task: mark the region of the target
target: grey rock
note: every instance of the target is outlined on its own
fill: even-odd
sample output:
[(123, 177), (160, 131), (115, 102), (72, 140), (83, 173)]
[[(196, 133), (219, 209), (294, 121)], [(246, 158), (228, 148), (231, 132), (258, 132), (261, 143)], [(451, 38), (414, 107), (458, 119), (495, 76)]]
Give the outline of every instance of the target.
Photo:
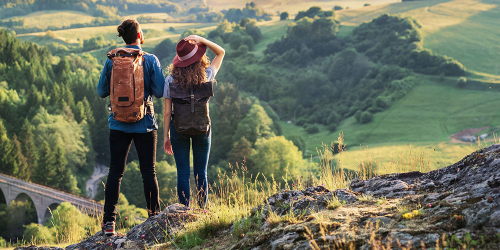
[(443, 185), (448, 185), (452, 182), (457, 180), (457, 175), (449, 174), (444, 175), (441, 179), (440, 182)]
[(37, 246), (31, 245), (33, 246), (23, 247), (18, 247), (13, 250), (63, 250), (62, 248), (56, 247), (41, 246)]
[(500, 228), (500, 211), (497, 211), (493, 213), (490, 216), (490, 222), (491, 226), (495, 227)]
[(290, 232), (279, 238), (271, 242), (271, 244), (272, 250), (274, 250), (281, 246), (286, 244), (293, 243), (299, 236), (299, 234), (295, 232)]
[(387, 227), (391, 222), (391, 218), (386, 217), (382, 216), (383, 217), (372, 217), (367, 220), (369, 222), (373, 223), (375, 226), (378, 220), (379, 225), (381, 226), (385, 226)]

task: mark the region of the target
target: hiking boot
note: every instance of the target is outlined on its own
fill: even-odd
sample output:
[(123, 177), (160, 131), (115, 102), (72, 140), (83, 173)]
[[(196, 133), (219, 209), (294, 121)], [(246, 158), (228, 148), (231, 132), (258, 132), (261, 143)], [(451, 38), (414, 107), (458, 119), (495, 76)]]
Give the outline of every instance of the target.
[(112, 235), (116, 234), (115, 229), (115, 222), (113, 221), (109, 222), (104, 223), (103, 221), (102, 227), (101, 225), (103, 232), (104, 230), (105, 235)]

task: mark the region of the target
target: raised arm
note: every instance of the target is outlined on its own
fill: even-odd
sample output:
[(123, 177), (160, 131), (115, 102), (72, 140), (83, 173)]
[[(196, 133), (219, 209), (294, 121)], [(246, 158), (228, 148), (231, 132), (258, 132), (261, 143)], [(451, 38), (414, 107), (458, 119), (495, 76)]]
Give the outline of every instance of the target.
[(205, 38), (195, 35), (191, 35), (183, 39), (188, 41), (192, 44), (196, 44), (201, 43), (206, 45), (211, 51), (215, 53), (216, 57), (212, 60), (211, 67), (213, 67), (215, 71), (214, 76), (219, 70), (225, 54), (225, 50), (222, 47), (215, 43)]

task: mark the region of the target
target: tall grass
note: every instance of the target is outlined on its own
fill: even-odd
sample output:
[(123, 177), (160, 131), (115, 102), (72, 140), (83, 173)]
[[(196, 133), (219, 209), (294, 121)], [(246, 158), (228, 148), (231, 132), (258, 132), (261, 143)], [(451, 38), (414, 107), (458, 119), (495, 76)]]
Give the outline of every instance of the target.
[[(249, 175), (245, 165), (237, 165), (232, 167), (230, 173), (219, 172), (218, 180), (209, 185), (209, 201), (205, 208), (196, 207), (189, 212), (200, 214), (197, 221), (189, 224), (172, 239), (178, 247), (189, 248), (203, 244), (205, 240), (216, 236), (221, 232), (227, 233), (233, 224), (233, 236), (240, 238), (246, 234), (256, 234), (261, 226), (259, 221), (261, 211), (253, 208), (265, 204), (267, 198), (281, 190), (295, 189), (300, 190), (310, 186), (323, 186), (331, 190), (348, 187), (349, 183), (353, 178), (368, 179), (378, 175), (378, 171), (386, 173), (417, 171), (425, 172), (431, 170), (429, 166), (429, 155), (424, 152), (414, 152), (411, 147), (405, 152), (394, 153), (389, 163), (389, 167), (378, 170), (377, 163), (373, 159), (368, 149), (361, 160), (358, 171), (347, 171), (342, 167), (345, 147), (343, 133), (339, 133), (337, 140), (336, 150), (332, 150), (335, 144), (323, 145), (317, 152), (320, 160), (314, 169), (308, 169), (309, 176), (292, 176), (288, 174), (279, 181), (274, 178), (261, 175), (255, 176)], [(296, 223), (301, 221), (300, 215), (287, 214), (281, 217), (269, 210), (266, 218), (267, 224), (275, 224), (285, 221)], [(353, 245), (349, 243), (349, 236), (339, 236), (345, 243), (339, 245), (339, 249), (351, 249)], [(331, 210), (342, 205), (338, 202), (332, 201)], [(491, 144), (483, 142), (477, 145), (478, 149)], [(376, 245), (381, 239), (372, 237), (372, 243)]]
[[(213, 238), (222, 232), (228, 233), (229, 228), (233, 227), (233, 237), (241, 237), (247, 234), (257, 234), (261, 225), (261, 211), (256, 207), (265, 204), (267, 198), (282, 190), (296, 189), (301, 190), (307, 187), (320, 185), (332, 190), (349, 187), (349, 183), (353, 178), (368, 179), (378, 175), (378, 172), (389, 173), (414, 171), (429, 172), (429, 154), (413, 151), (411, 147), (406, 151), (394, 152), (388, 166), (381, 169), (377, 168), (378, 162), (373, 161), (372, 153), (366, 148), (363, 157), (357, 160), (360, 162), (358, 170), (354, 172), (346, 170), (343, 166), (345, 146), (342, 132), (337, 139), (337, 144), (324, 145), (318, 151), (319, 163), (307, 171), (308, 175), (304, 176), (292, 176), (288, 171), (285, 176), (279, 177), (262, 175), (252, 176), (244, 163), (231, 166), (229, 172), (218, 172), (218, 179), (209, 184), (208, 202), (205, 207), (199, 207), (195, 201), (188, 212), (196, 214), (197, 220), (188, 224), (169, 240), (176, 246), (183, 248), (191, 248), (205, 243), (207, 239)], [(99, 230), (102, 214), (97, 214), (82, 221), (72, 223), (80, 226), (68, 226), (59, 231), (64, 233), (57, 233), (57, 243), (76, 243), (88, 235), (92, 235)], [(281, 217), (268, 210), (267, 221), (270, 225), (286, 221), (293, 223), (301, 222), (302, 217), (292, 214)], [(339, 242), (344, 242), (336, 249), (351, 249), (353, 245), (349, 241), (350, 235), (338, 236)], [(52, 223), (55, 229), (59, 228), (54, 221), (65, 219), (60, 216), (81, 217), (72, 215), (63, 215), (59, 212), (53, 214)], [(496, 137), (494, 142), (478, 141), (477, 149), (500, 142)], [(172, 190), (171, 198), (165, 202), (171, 204), (176, 202), (176, 191)], [(330, 209), (334, 209), (342, 205), (337, 200), (331, 200)], [(373, 238), (373, 245), (381, 241), (377, 238)], [(87, 231), (82, 234), (82, 226)], [(121, 228), (126, 232), (130, 228)], [(473, 146), (471, 151), (477, 148)], [(196, 190), (192, 190), (193, 195)]]

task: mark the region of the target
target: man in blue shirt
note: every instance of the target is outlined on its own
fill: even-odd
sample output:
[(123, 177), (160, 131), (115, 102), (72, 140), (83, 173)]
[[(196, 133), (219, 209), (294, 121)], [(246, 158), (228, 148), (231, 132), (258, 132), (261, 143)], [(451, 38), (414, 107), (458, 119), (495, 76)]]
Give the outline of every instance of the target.
[[(153, 111), (151, 110), (139, 121), (132, 123), (126, 123), (115, 120), (111, 113), (108, 119), (110, 131), (109, 137), (111, 162), (105, 190), (105, 200), (103, 221), (102, 228), (106, 235), (110, 235), (115, 234), (116, 206), (120, 190), (120, 183), (125, 170), (127, 156), (133, 139), (138, 154), (143, 182), (146, 204), (149, 217), (160, 213), (158, 187), (155, 168), (157, 137), (156, 131), (158, 127)], [(152, 101), (154, 95), (158, 98), (162, 97), (164, 89), (164, 78), (159, 61), (156, 56), (149, 54), (145, 54), (143, 63), (144, 77), (144, 91), (145, 101)], [(140, 45), (144, 43), (144, 39), (142, 30), (139, 24), (136, 20), (128, 19), (116, 28), (126, 44), (126, 48), (141, 49)], [(104, 98), (110, 95), (110, 81), (113, 64), (113, 60), (107, 59), (101, 74), (97, 87), (97, 92), (100, 97)]]

